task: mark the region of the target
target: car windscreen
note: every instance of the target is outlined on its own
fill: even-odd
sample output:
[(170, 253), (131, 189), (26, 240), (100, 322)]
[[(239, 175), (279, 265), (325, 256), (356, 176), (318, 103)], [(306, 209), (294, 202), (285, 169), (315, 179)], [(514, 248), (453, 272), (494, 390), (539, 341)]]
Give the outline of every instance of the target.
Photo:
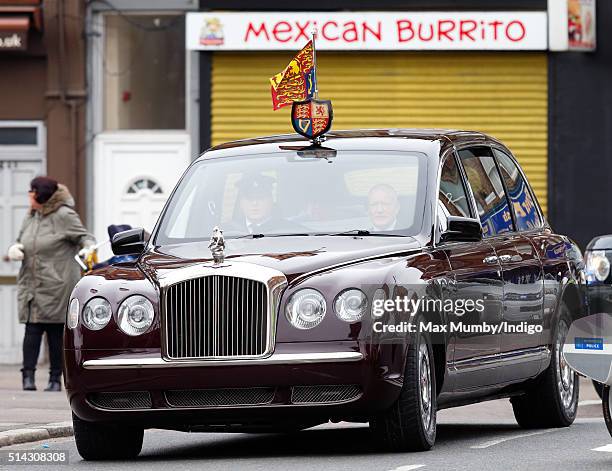
[(155, 245), (162, 245), (210, 239), (214, 227), (218, 225), (226, 238), (274, 236), (297, 234), (319, 235), (324, 234), (359, 233), (363, 235), (413, 235), (419, 232), (423, 213), (426, 181), (426, 155), (419, 152), (375, 151), (334, 151), (331, 157), (309, 157), (296, 151), (217, 158), (198, 161), (189, 169), (168, 204), (155, 237)]

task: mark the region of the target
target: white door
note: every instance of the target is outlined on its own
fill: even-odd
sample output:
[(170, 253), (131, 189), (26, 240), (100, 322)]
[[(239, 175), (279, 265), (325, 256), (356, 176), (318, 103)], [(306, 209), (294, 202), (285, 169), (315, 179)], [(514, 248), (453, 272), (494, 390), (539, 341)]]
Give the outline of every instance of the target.
[[(109, 224), (128, 224), (134, 227), (141, 227), (150, 232), (154, 226), (165, 203), (181, 175), (190, 163), (190, 136), (186, 132), (158, 131), (129, 131), (123, 132), (103, 133), (97, 137), (94, 152), (94, 229), (97, 240), (101, 242), (108, 239), (107, 228)], [(105, 246), (100, 249), (99, 256), (102, 261), (111, 255), (109, 248)]]
[(22, 357), (23, 325), (18, 323), (16, 276), (20, 266), (20, 262), (9, 262), (5, 258), (8, 247), (14, 243), (24, 218), (28, 210), (28, 197), (29, 183), (35, 177), (45, 173), (45, 135), (42, 123), (18, 121), (12, 122), (0, 121), (0, 364), (13, 364), (21, 362)]

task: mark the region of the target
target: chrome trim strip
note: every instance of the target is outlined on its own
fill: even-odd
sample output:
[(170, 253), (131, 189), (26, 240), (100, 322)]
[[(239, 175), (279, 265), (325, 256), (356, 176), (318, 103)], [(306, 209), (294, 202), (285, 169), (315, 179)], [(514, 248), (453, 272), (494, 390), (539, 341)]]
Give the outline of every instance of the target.
[(85, 369), (119, 369), (197, 367), (220, 366), (249, 366), (295, 364), (308, 363), (349, 362), (359, 361), (363, 359), (363, 354), (359, 352), (318, 352), (314, 353), (276, 353), (266, 358), (256, 359), (199, 360), (180, 360), (168, 361), (158, 357), (137, 357), (117, 359), (112, 358), (88, 360), (84, 361), (82, 365)]
[(511, 359), (515, 359), (519, 361), (528, 361), (541, 359), (549, 357), (551, 353), (550, 348), (543, 346), (538, 347), (534, 347), (489, 355), (477, 357), (454, 361), (450, 366), (455, 368), (455, 370), (463, 371), (467, 369), (488, 366), (498, 363), (502, 363)]

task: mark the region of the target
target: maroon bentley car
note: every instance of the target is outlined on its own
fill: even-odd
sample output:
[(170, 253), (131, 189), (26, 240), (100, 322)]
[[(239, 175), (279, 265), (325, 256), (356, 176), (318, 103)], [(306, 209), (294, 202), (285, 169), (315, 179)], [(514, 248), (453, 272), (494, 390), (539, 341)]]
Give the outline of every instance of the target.
[[(569, 426), (577, 412), (578, 381), (560, 353), (571, 320), (583, 315), (583, 257), (574, 242), (550, 229), (517, 161), (502, 143), (478, 132), (395, 129), (333, 132), (315, 145), (294, 134), (233, 142), (210, 149), (188, 168), (169, 200), (151, 236), (138, 229), (117, 234), (112, 241), (115, 254), (138, 254), (138, 260), (93, 271), (76, 285), (68, 309), (65, 342), (65, 376), (78, 450), (85, 459), (126, 458), (140, 453), (145, 428), (191, 431), (294, 431), (332, 421), (369, 422), (374, 438), (390, 450), (427, 450), (435, 443), (437, 410), (502, 397), (510, 398), (518, 424), (527, 428)], [(402, 313), (400, 300), (427, 300), (439, 300)]]

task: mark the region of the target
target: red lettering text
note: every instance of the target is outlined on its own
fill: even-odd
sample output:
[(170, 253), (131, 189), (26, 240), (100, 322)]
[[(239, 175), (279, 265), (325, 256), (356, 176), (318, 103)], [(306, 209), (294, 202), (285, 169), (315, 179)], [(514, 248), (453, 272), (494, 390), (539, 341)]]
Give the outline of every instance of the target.
[(503, 23), (500, 21), (493, 21), (488, 24), (493, 27), (493, 38), (494, 40), (498, 40), (498, 27), (502, 25)]
[(434, 37), (434, 28), (432, 24), (429, 24), (429, 37), (427, 37), (423, 34), (423, 30), (425, 29), (424, 25), (421, 23), (419, 23), (418, 28), (418, 36), (421, 41), (431, 41)]
[[(272, 33), (275, 39), (279, 42), (287, 42), (291, 40), (291, 36), (292, 28), (288, 22), (284, 21), (279, 21), (281, 22), (276, 23), (273, 29)], [(282, 35), (286, 34), (283, 38)]]
[(365, 42), (366, 40), (366, 33), (369, 33), (375, 37), (378, 41), (382, 40), (381, 26), (381, 22), (379, 20), (377, 23), (376, 30), (373, 29), (365, 22), (362, 23), (362, 41)]
[(398, 35), (398, 42), (405, 42), (410, 41), (414, 38), (415, 34), (411, 20), (396, 20)]
[(453, 20), (440, 20), (438, 23), (438, 40), (442, 40), (443, 37), (447, 38), (449, 41), (453, 41), (453, 38), (448, 34), (455, 30), (456, 24)]
[(329, 21), (324, 24), (321, 31), (321, 34), (324, 39), (330, 41), (336, 41), (340, 38), (337, 35), (333, 37), (328, 34), (327, 28), (331, 25), (335, 28), (338, 28), (338, 23), (335, 21)]
[(270, 39), (268, 32), (264, 23), (263, 23), (259, 26), (259, 30), (256, 30), (252, 23), (250, 21), (247, 30), (245, 34), (244, 42), (248, 42), (250, 33), (254, 33), (252, 34), (256, 37), (259, 37), (260, 34), (263, 34), (268, 42)]
[[(507, 24), (505, 31), (506, 37), (510, 40), (514, 42), (520, 41), (525, 38), (526, 34), (526, 30), (524, 25), (521, 21), (515, 20)], [(511, 35), (511, 28), (515, 30), (515, 33), (516, 34)], [(518, 36), (516, 33), (518, 29)]]
[(475, 37), (471, 34), (476, 30), (477, 26), (476, 21), (472, 20), (461, 20), (460, 22), (459, 29), (460, 33), (459, 40), (463, 41), (465, 36), (472, 41), (476, 41)]
[(298, 34), (293, 41), (297, 42), (301, 40), (299, 39), (302, 38), (307, 41), (310, 40), (310, 37), (306, 31), (310, 23), (308, 20), (303, 26), (298, 22), (296, 20), (296, 26), (298, 29)]
[(356, 42), (359, 38), (356, 23), (353, 21), (351, 21), (343, 24), (345, 28), (342, 35), (344, 41), (349, 42)]

